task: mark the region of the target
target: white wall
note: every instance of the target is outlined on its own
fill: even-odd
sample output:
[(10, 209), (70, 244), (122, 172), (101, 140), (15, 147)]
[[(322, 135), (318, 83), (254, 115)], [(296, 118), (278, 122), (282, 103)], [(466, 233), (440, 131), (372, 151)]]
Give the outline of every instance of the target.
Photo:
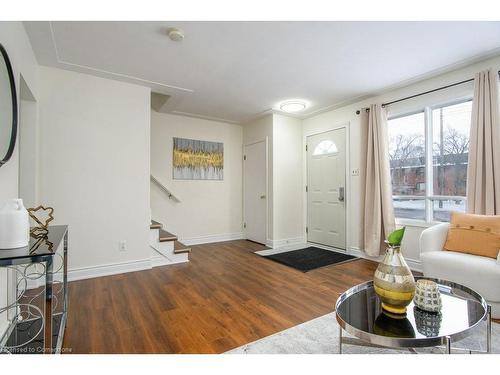
[[(23, 26), (21, 22), (0, 22), (0, 41), (9, 55), (13, 68), (16, 84), (18, 103), (20, 102), (21, 75), (29, 86), (34, 95), (37, 96), (38, 90), (38, 72), (36, 59)], [(12, 157), (7, 163), (0, 168), (0, 204), (2, 204), (8, 199), (18, 197), (19, 158), (19, 149), (16, 143), (16, 148)]]
[[(153, 219), (160, 221), (164, 224), (167, 230), (175, 234), (187, 244), (229, 239), (242, 237), (242, 153), (243, 131), (242, 126), (238, 125), (194, 118), (160, 113), (153, 111), (151, 115), (151, 173), (179, 198), (182, 202), (175, 202), (168, 199), (165, 193), (152, 183), (151, 188), (151, 207)], [(208, 180), (173, 180), (172, 162), (173, 148), (173, 137), (219, 142), (224, 143), (224, 179), (220, 181)]]
[(273, 210), (274, 214), (273, 221), (273, 244), (278, 245), (285, 245), (289, 243), (299, 243), (305, 241), (304, 207), (303, 200), (296, 197), (302, 197), (304, 193), (304, 184), (302, 171), (303, 155), (302, 122), (298, 119), (277, 114), (273, 114), (273, 168), (274, 172), (273, 179)]
[(38, 192), (39, 188), (38, 184), (39, 176), (39, 138), (38, 115), (38, 105), (29, 88), (23, 79), (21, 79), (20, 95), (22, 99), (19, 104), (19, 137), (18, 141), (19, 155), (19, 197), (23, 199), (23, 203), (26, 208), (38, 206)]
[(268, 148), (267, 152), (268, 154), (267, 177), (268, 193), (267, 198), (268, 202), (267, 225), (267, 244), (272, 245), (274, 236), (273, 233), (273, 206), (274, 202), (273, 189), (273, 114), (270, 114), (243, 125), (243, 145), (249, 145), (258, 142), (267, 140)]
[[(38, 80), (37, 63), (34, 54), (23, 26), (21, 22), (0, 22), (0, 42), (4, 47), (9, 55), (13, 69), (17, 89), (18, 103), (20, 100), (20, 86), (21, 74), (29, 86), (35, 96), (38, 94)], [(7, 199), (18, 198), (19, 158), (19, 149), (16, 142), (16, 148), (12, 157), (7, 163), (0, 168), (0, 206), (4, 204)], [(5, 306), (7, 303), (7, 277), (5, 271), (0, 269), (0, 306)], [(5, 313), (0, 314), (0, 337), (6, 327), (7, 322)]]
[[(360, 168), (360, 176), (350, 176), (350, 194), (351, 204), (350, 235), (351, 240), (350, 247), (354, 249), (362, 249), (362, 209), (361, 198), (364, 193), (364, 181), (363, 183), (366, 137), (366, 129), (362, 129), (360, 115), (356, 115), (356, 111), (373, 103), (382, 103), (398, 99), (467, 79), (473, 78), (474, 73), (489, 68), (500, 69), (500, 57), (496, 57), (430, 79), (388, 92), (384, 94), (346, 106), (319, 114), (310, 118), (303, 120), (303, 130), (305, 134), (326, 130), (333, 127), (348, 123), (350, 130), (350, 170)], [(389, 114), (395, 114), (413, 110), (429, 104), (443, 103), (447, 101), (472, 95), (472, 84), (467, 84), (444, 90), (394, 105), (389, 108)], [(402, 250), (406, 258), (410, 260), (411, 264), (418, 267), (419, 257), (418, 239), (421, 232), (426, 226), (408, 226)]]
[(247, 145), (268, 139), (268, 232), (267, 245), (274, 247), (280, 247), (288, 244), (305, 242), (304, 205), (302, 199), (304, 184), (302, 173), (303, 144), (302, 131), (302, 120), (279, 114), (270, 114), (243, 125), (243, 144)]
[[(40, 127), (40, 162), (39, 193), (40, 203), (54, 207), (55, 224), (69, 224), (69, 266), (70, 276), (94, 267), (112, 264), (141, 262), (150, 260), (149, 233), (150, 97), (150, 89), (140, 86), (57, 69), (40, 67), (39, 119)], [(126, 251), (119, 251), (119, 241), (126, 241)]]
[[(347, 159), (351, 170), (363, 166), (366, 160), (365, 147), (367, 137), (367, 133), (361, 129), (361, 124), (360, 117), (355, 114), (357, 106), (340, 109), (307, 119), (303, 120), (303, 135), (304, 137), (336, 128), (344, 125), (348, 127), (349, 143)], [(346, 202), (349, 207), (348, 219), (349, 221), (347, 228), (348, 232), (346, 237), (349, 242), (346, 247), (350, 248), (361, 249), (362, 229), (363, 202), (362, 198), (364, 194), (364, 174), (362, 171), (359, 176), (350, 176), (348, 183), (346, 180)], [(303, 166), (305, 176), (307, 165), (304, 157)]]

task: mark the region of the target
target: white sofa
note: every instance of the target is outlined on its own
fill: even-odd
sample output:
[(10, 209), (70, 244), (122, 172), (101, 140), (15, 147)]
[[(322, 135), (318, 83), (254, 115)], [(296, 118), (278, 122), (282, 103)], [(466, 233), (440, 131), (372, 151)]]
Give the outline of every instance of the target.
[(443, 247), (446, 241), (449, 225), (448, 223), (443, 223), (428, 228), (423, 231), (420, 238), (420, 258), (422, 265), (424, 276), (434, 278), (444, 279), (462, 284), (474, 290), (483, 296), (491, 307), (493, 318), (500, 318), (500, 254), (496, 259), (468, 254), (449, 251), (443, 251)]

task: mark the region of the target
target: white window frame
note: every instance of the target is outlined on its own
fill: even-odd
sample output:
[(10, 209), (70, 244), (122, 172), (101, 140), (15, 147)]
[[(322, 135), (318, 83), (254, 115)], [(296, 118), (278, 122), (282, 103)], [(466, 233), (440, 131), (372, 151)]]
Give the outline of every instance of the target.
[[(433, 120), (432, 111), (439, 108), (446, 107), (472, 101), (472, 97), (468, 97), (427, 106), (414, 111), (403, 113), (388, 117), (388, 121), (395, 119), (413, 115), (419, 113), (424, 113), (424, 119), (425, 155), (425, 196), (409, 195), (392, 195), (392, 199), (402, 199), (423, 200), (425, 203), (425, 220), (416, 219), (400, 218), (396, 217), (396, 224), (403, 225), (408, 225), (426, 227), (434, 225), (443, 222), (433, 220), (433, 207), (434, 201), (445, 200), (460, 200), (467, 204), (467, 197), (459, 196), (455, 196), (433, 195), (433, 179)], [(391, 182), (391, 190), (392, 188), (392, 180)]]

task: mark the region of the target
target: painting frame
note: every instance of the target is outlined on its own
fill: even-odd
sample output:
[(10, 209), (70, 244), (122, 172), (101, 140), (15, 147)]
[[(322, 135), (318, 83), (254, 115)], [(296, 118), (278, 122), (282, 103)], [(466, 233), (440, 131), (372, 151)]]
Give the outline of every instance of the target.
[(185, 138), (173, 137), (172, 156), (172, 176), (173, 180), (201, 180), (220, 181), (224, 180), (224, 143), (222, 142), (200, 140)]

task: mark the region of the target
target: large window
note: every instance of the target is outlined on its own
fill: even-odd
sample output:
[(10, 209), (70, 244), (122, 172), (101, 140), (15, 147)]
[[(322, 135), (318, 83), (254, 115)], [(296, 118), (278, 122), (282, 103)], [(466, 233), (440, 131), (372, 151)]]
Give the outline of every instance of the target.
[(435, 221), (449, 221), (451, 211), (465, 211), (466, 197), (466, 179), (472, 102), (467, 101), (444, 106), (426, 108), (420, 112), (396, 117), (389, 119), (389, 149), (391, 176), (395, 214), (397, 218), (421, 220), (430, 222)]

